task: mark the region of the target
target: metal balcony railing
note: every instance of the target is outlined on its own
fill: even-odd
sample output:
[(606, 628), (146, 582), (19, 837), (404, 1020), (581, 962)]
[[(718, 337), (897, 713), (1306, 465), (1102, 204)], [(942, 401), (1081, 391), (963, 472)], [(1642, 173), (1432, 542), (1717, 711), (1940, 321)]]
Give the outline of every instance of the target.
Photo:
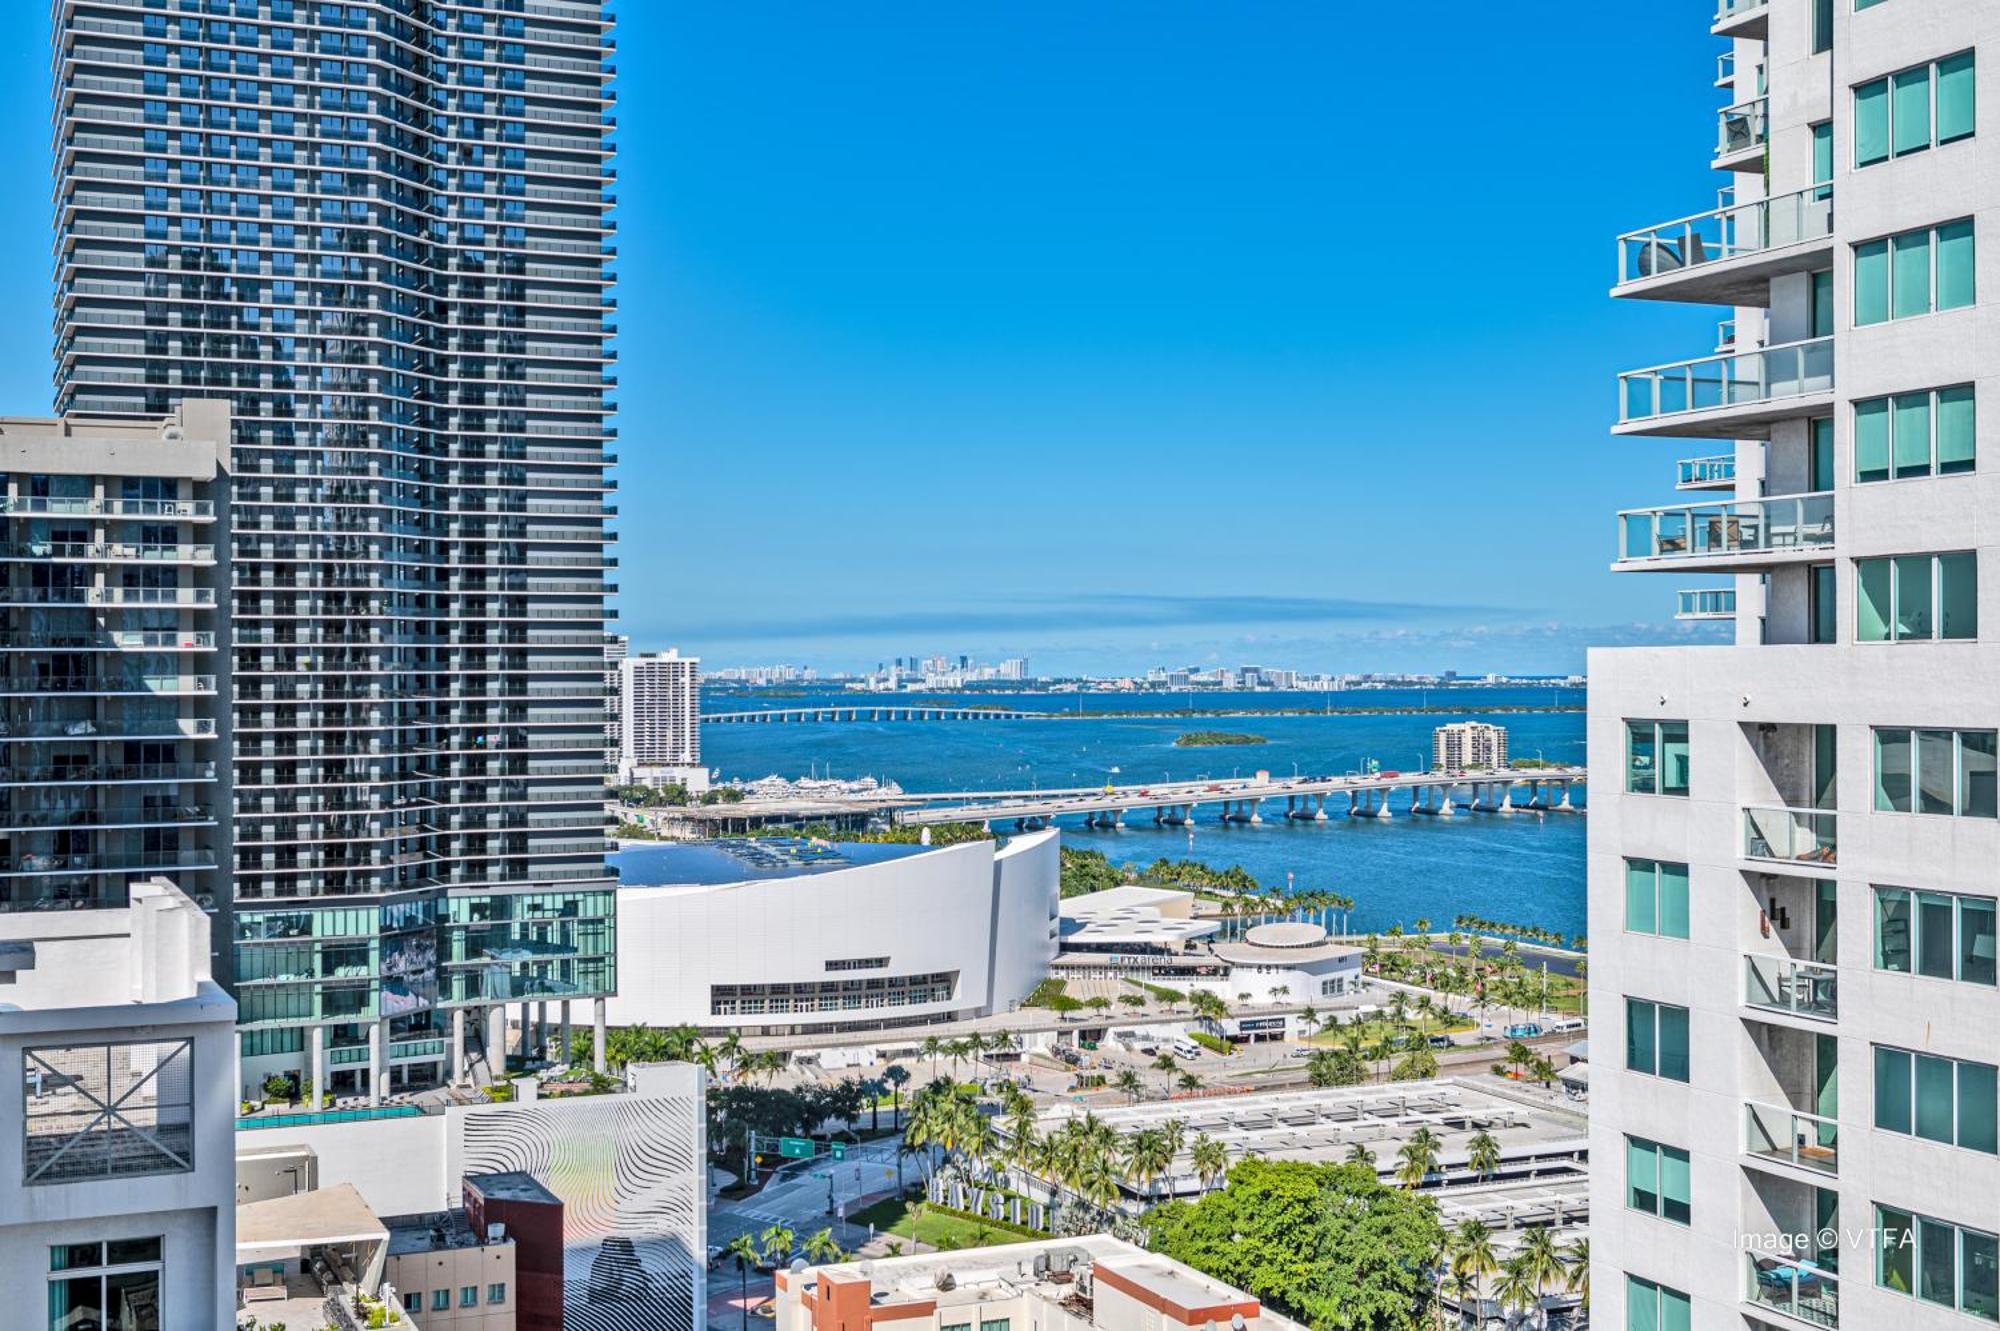
[(1833, 492), (1818, 492), (1804, 495), (1630, 510), (1618, 514), (1618, 562), (1622, 564), (1667, 559), (1689, 559), (1730, 555), (1822, 550), (1832, 546), (1835, 532)]
[(1837, 864), (1837, 815), (1834, 811), (1773, 807), (1747, 807), (1742, 810), (1743, 832), (1743, 857), (1830, 868)]
[(1833, 338), (1829, 337), (1736, 353), (1720, 354), (1620, 374), (1620, 423), (1631, 423), (1720, 408), (1758, 404), (1830, 391), (1834, 384)]
[(1830, 1174), (1838, 1171), (1838, 1122), (1834, 1119), (1781, 1106), (1745, 1101), (1745, 1152), (1751, 1156)]
[(1781, 1256), (1775, 1253), (1746, 1252), (1746, 1300), (1823, 1327), (1837, 1327), (1839, 1323), (1839, 1280), (1836, 1274), (1812, 1261)]
[(1718, 140), (1716, 154), (1718, 158), (1728, 157), (1766, 145), (1768, 133), (1768, 98), (1760, 96), (1723, 108), (1718, 114)]
[(1617, 282), (1623, 284), (1812, 241), (1831, 241), (1833, 226), (1832, 185), (1822, 184), (1772, 198), (1727, 206), (1619, 236)]
[(1733, 618), (1736, 608), (1736, 593), (1733, 588), (1715, 589), (1684, 589), (1677, 593), (1676, 618), (1682, 620), (1709, 620)]
[(1745, 954), (1746, 1006), (1822, 1020), (1838, 1020), (1838, 972), (1834, 966), (1770, 955)]
[(1696, 458), (1682, 459), (1677, 462), (1676, 489), (1703, 489), (1733, 486), (1735, 478), (1736, 459), (1733, 453)]

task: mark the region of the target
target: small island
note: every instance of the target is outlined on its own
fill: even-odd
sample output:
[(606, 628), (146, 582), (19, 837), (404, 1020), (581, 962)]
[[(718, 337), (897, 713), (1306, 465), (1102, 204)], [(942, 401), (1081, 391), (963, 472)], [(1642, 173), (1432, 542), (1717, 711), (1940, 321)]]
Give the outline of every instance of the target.
[(1220, 731), (1198, 731), (1183, 734), (1174, 741), (1174, 747), (1197, 747), (1259, 745), (1268, 742), (1262, 735)]

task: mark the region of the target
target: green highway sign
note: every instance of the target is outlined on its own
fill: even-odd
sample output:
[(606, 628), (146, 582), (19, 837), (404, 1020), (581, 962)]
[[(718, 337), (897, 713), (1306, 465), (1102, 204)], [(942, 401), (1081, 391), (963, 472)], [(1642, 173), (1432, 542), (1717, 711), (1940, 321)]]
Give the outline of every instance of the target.
[(837, 1161), (844, 1160), (845, 1156), (846, 1144), (838, 1141), (833, 1141), (829, 1143), (831, 1158)]
[(778, 1153), (782, 1158), (805, 1159), (815, 1158), (817, 1145), (809, 1138), (791, 1137), (780, 1137), (778, 1145)]

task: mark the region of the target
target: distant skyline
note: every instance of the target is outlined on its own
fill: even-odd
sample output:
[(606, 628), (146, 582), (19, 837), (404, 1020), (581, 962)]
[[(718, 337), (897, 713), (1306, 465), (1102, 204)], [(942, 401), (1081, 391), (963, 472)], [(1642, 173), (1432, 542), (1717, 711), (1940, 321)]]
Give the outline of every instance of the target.
[[(1722, 47), (1692, 22), (1637, 30), (1629, 7), (1583, 7), (1551, 26), (1465, 5), (1425, 41), (1421, 67), (1368, 53), (1406, 50), (1406, 13), (1358, 6), (1233, 7), (1179, 3), (821, 6), (628, 3), (619, 9), (620, 628), (640, 651), (673, 646), (715, 662), (869, 663), (932, 644), (1067, 672), (1265, 658), (1310, 670), (1580, 670), (1586, 644), (1715, 637), (1671, 622), (1674, 580), (1609, 575), (1615, 510), (1670, 501), (1675, 443), (1610, 440), (1616, 371), (1705, 352), (1719, 311), (1625, 308), (1605, 299), (1616, 233), (1712, 205), (1719, 179), (1702, 167), (1720, 98), (1695, 77)], [(0, 412), (45, 412), (50, 402), (47, 12), (16, 16), (3, 143), (17, 188), (0, 206), (16, 240), (0, 270)], [(1648, 169), (1575, 174), (1573, 162), (1634, 160)], [(1517, 78), (1527, 68), (1565, 71), (1559, 87)]]

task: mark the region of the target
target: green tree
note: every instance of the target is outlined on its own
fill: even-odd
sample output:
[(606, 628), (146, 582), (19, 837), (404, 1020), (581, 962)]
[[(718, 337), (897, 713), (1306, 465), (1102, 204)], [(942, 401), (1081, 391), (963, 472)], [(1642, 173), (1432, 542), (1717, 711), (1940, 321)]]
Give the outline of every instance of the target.
[(1316, 1088), (1356, 1085), (1364, 1079), (1365, 1070), (1357, 1056), (1349, 1049), (1316, 1049), (1307, 1058), (1308, 1083)]
[(1430, 1288), (1425, 1268), (1442, 1245), (1443, 1233), (1430, 1200), (1383, 1186), (1369, 1170), (1350, 1166), (1245, 1158), (1231, 1168), (1227, 1185), (1193, 1202), (1168, 1202), (1141, 1219), (1154, 1249), (1257, 1296), (1316, 1331), (1420, 1331)]
[(1136, 1071), (1128, 1068), (1120, 1072), (1113, 1083), (1116, 1089), (1127, 1095), (1130, 1102), (1136, 1103), (1144, 1091), (1144, 1085)]
[(834, 1237), (831, 1228), (820, 1228), (808, 1236), (803, 1245), (803, 1254), (814, 1264), (835, 1263), (845, 1260), (846, 1254)]
[(765, 1261), (774, 1267), (783, 1264), (790, 1256), (796, 1242), (795, 1232), (781, 1224), (773, 1224), (765, 1229), (759, 1236)]
[(911, 1080), (911, 1074), (907, 1068), (899, 1064), (892, 1064), (885, 1069), (882, 1079), (890, 1086), (892, 1098), (893, 1127), (900, 1129), (902, 1120), (901, 1115), (901, 1098), (903, 1086)]
[(725, 1248), (725, 1254), (734, 1258), (739, 1274), (739, 1300), (742, 1327), (747, 1331), (749, 1309), (747, 1294), (747, 1280), (749, 1271), (761, 1263), (761, 1254), (755, 1239), (746, 1233), (737, 1235)]
[(1437, 1169), (1441, 1140), (1428, 1126), (1418, 1128), (1414, 1134), (1400, 1146), (1397, 1153), (1399, 1162), (1395, 1174), (1397, 1182), (1406, 1188), (1413, 1189), (1422, 1185)]
[(1190, 1148), (1190, 1160), (1204, 1192), (1212, 1188), (1216, 1180), (1228, 1170), (1228, 1150), (1223, 1142), (1204, 1133), (1198, 1133)]
[(1501, 1159), (1501, 1148), (1499, 1143), (1489, 1132), (1481, 1130), (1470, 1140), (1468, 1164), (1481, 1181), (1487, 1181), (1497, 1169)]

